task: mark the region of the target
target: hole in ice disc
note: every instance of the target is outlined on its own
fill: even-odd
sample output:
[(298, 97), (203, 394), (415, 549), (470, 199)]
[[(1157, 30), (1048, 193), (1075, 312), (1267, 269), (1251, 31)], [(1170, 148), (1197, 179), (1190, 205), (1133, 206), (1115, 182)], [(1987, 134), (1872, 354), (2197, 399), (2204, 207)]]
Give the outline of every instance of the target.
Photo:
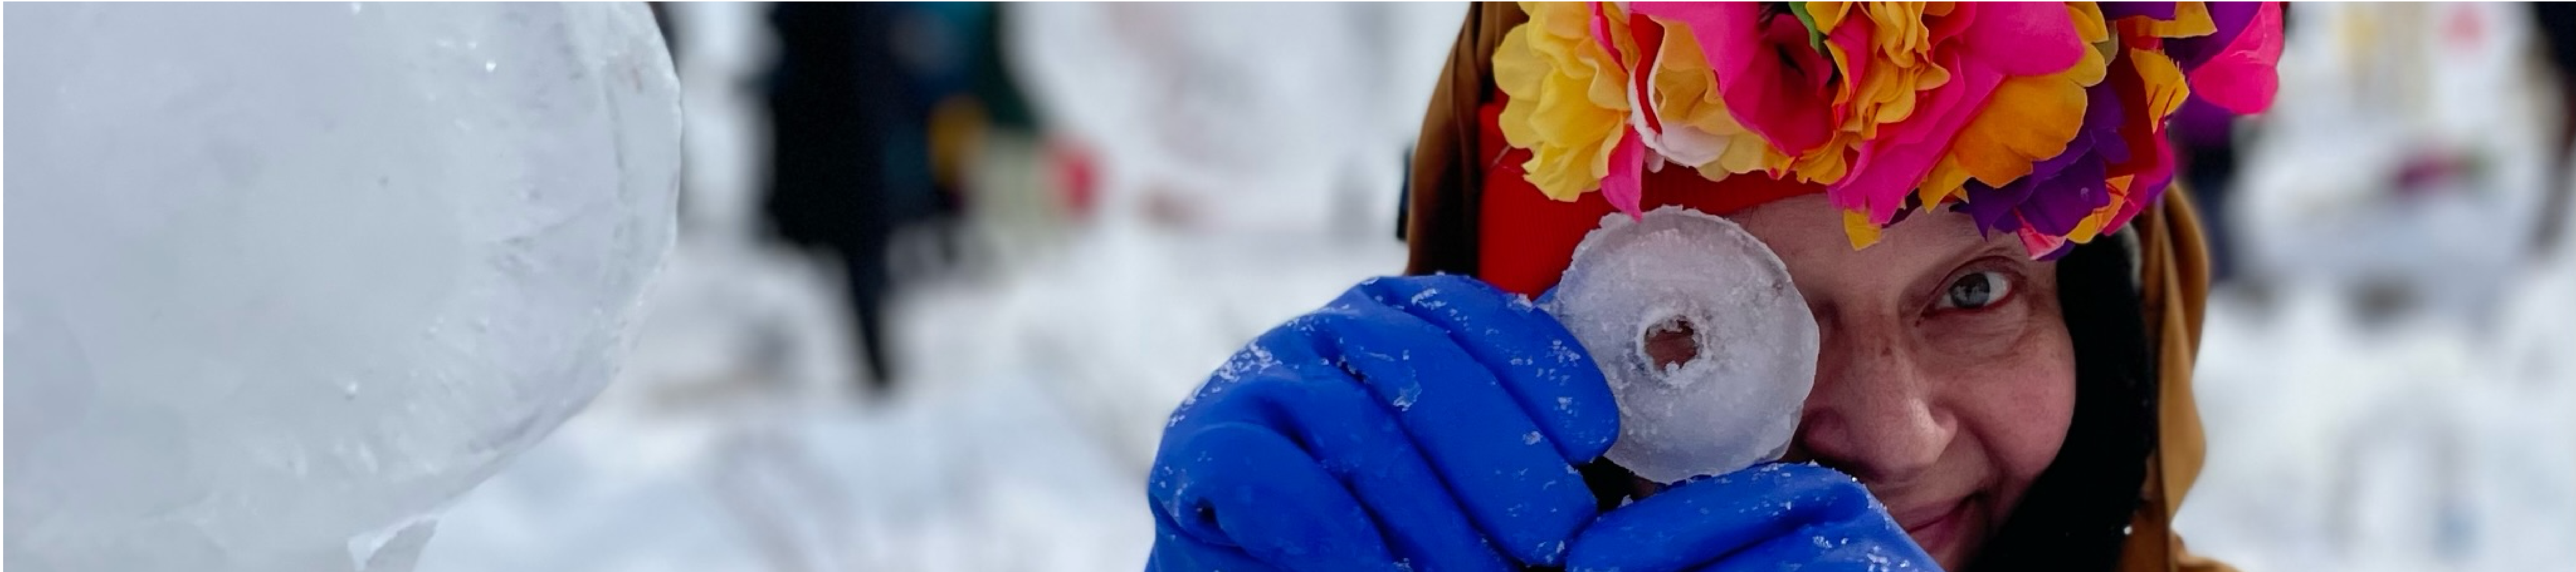
[(1690, 362), (1698, 356), (1697, 328), (1687, 316), (1670, 316), (1647, 328), (1641, 335), (1640, 346), (1656, 371), (1666, 371)]

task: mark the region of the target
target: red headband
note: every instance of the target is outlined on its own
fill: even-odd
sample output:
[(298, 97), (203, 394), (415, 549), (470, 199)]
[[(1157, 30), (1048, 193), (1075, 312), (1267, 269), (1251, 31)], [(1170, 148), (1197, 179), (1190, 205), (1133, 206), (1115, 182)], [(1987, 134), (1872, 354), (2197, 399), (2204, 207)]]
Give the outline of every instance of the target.
[[(1498, 125), (1505, 96), (1497, 90), (1479, 112), (1481, 156), (1489, 158), (1481, 192), (1478, 259), (1480, 278), (1506, 291), (1536, 297), (1556, 283), (1581, 240), (1600, 225), (1602, 217), (1616, 211), (1600, 193), (1584, 193), (1571, 203), (1551, 199), (1526, 180), (1522, 165), (1530, 159), (1530, 151), (1509, 147)], [(1745, 173), (1713, 183), (1689, 167), (1666, 165), (1664, 169), (1643, 175), (1642, 210), (1674, 204), (1721, 216), (1780, 199), (1825, 191), (1824, 186)]]

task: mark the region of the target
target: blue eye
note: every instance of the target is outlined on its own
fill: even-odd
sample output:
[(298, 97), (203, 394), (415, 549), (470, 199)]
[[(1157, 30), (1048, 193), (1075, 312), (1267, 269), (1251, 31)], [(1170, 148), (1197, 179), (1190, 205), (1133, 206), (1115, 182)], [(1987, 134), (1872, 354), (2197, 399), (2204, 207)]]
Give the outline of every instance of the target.
[(2006, 299), (2011, 293), (2011, 283), (1998, 271), (1979, 271), (1963, 275), (1955, 279), (1945, 290), (1942, 306), (1947, 308), (1974, 309), (1986, 307)]

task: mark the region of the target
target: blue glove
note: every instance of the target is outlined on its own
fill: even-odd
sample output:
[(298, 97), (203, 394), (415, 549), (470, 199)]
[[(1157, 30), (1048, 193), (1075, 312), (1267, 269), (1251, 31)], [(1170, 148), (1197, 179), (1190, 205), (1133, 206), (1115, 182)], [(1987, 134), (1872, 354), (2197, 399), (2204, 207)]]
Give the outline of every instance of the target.
[(1616, 405), (1599, 370), (1566, 329), (1528, 303), (1466, 276), (1420, 276), (1366, 280), (1325, 307), (1267, 332), (1234, 356), (1172, 414), (1148, 481), (1158, 532), (1148, 570), (1511, 570), (1518, 564), (1554, 565), (1562, 561), (1568, 541), (1596, 515), (1598, 504), (1574, 466), (1604, 454), (1618, 433)]
[(1604, 514), (1574, 540), (1567, 572), (1648, 572), (1770, 570), (1889, 572), (1913, 570), (1939, 572), (1939, 564), (1913, 541), (1861, 484), (1845, 474), (1817, 465), (1774, 463), (1715, 477), (1692, 480)]

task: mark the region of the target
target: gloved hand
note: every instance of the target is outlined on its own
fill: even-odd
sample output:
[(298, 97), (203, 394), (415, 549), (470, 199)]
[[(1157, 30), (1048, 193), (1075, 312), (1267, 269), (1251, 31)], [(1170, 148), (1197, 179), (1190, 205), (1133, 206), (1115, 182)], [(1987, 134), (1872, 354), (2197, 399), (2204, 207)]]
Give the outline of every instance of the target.
[(1562, 561), (1568, 540), (1596, 516), (1596, 501), (1574, 466), (1603, 455), (1618, 433), (1616, 405), (1598, 368), (1562, 326), (1527, 302), (1466, 276), (1418, 276), (1364, 281), (1325, 307), (1271, 330), (1237, 353), (1172, 414), (1148, 480), (1158, 533), (1148, 570), (1512, 570), (1516, 564), (1554, 565)]
[(1812, 464), (1772, 463), (1720, 476), (1692, 480), (1604, 514), (1576, 538), (1568, 559), (1568, 572), (1648, 572), (1769, 570), (1831, 571), (1940, 571), (1937, 562), (1918, 546), (1858, 481), (1837, 471)]

